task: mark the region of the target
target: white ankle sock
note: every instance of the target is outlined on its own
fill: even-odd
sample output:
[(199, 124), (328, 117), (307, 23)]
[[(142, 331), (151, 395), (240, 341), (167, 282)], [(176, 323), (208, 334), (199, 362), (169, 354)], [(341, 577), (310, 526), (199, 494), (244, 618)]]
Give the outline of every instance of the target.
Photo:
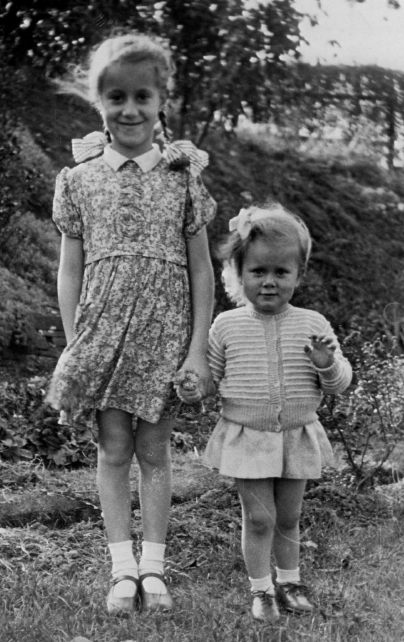
[[(138, 566), (133, 554), (132, 540), (122, 542), (114, 543), (108, 545), (112, 559), (112, 575), (114, 579), (126, 575), (138, 578)], [(131, 580), (123, 580), (114, 586), (114, 597), (133, 597), (136, 591), (136, 586)]]
[(251, 585), (251, 591), (266, 591), (270, 594), (274, 594), (275, 591), (273, 583), (271, 574), (263, 578), (255, 579), (249, 577)]
[[(142, 546), (142, 553), (139, 565), (139, 575), (145, 574), (149, 572), (164, 574), (164, 557), (166, 545), (159, 543), (143, 541)], [(162, 580), (154, 577), (148, 577), (142, 583), (144, 589), (149, 593), (163, 594), (167, 593), (166, 587)]]
[(300, 582), (300, 572), (299, 568), (290, 570), (280, 569), (276, 566), (276, 580), (278, 584), (295, 583)]

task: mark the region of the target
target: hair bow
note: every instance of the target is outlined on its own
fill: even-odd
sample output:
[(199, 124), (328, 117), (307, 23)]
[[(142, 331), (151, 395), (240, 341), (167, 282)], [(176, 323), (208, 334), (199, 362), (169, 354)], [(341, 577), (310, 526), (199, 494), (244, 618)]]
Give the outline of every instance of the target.
[(78, 164), (96, 157), (101, 154), (108, 143), (108, 138), (103, 132), (95, 131), (80, 139), (72, 139), (72, 151), (74, 159)]
[(267, 210), (257, 208), (253, 209), (246, 209), (242, 208), (236, 217), (229, 220), (229, 231), (237, 231), (242, 239), (245, 240), (248, 236), (251, 230), (252, 224), (258, 220), (272, 216)]
[(185, 140), (180, 140), (172, 143), (166, 143), (164, 146), (164, 152), (163, 154), (169, 164), (174, 163), (181, 160), (181, 158), (184, 154), (189, 160), (190, 166), (190, 173), (194, 176), (198, 175), (209, 163), (209, 156), (207, 152), (198, 149), (191, 141)]
[[(179, 161), (185, 155), (189, 160), (190, 173), (194, 176), (198, 175), (209, 163), (209, 156), (207, 152), (198, 149), (191, 141), (185, 140), (181, 140), (165, 144), (163, 154), (169, 164)], [(78, 164), (96, 157), (100, 155), (108, 143), (108, 138), (104, 133), (96, 131), (91, 133), (80, 139), (72, 139), (72, 150), (74, 159)]]

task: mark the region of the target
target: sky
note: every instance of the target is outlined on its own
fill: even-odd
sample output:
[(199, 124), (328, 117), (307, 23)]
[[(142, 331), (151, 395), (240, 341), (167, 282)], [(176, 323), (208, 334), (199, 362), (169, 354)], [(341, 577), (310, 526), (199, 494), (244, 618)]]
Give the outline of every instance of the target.
[[(387, 0), (369, 0), (359, 3), (348, 0), (321, 0), (321, 4), (327, 15), (319, 11), (317, 0), (295, 0), (296, 10), (303, 12), (316, 13), (319, 23), (317, 27), (311, 27), (307, 19), (302, 22), (301, 29), (310, 46), (302, 45), (300, 49), (304, 61), (315, 63), (319, 61), (323, 64), (346, 64), (350, 65), (375, 64), (379, 66), (404, 71), (404, 0), (402, 2), (402, 8), (396, 10), (387, 7)], [(332, 46), (328, 41), (337, 41), (339, 45)]]

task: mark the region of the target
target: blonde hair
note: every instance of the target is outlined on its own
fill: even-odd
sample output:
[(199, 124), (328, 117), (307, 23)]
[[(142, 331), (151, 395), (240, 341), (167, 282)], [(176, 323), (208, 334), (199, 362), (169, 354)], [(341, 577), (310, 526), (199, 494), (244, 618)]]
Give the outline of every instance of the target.
[(61, 92), (77, 95), (93, 105), (98, 106), (102, 89), (102, 83), (107, 69), (114, 63), (130, 62), (137, 63), (145, 61), (149, 61), (154, 64), (157, 85), (163, 103), (166, 99), (170, 86), (170, 81), (175, 70), (169, 49), (159, 40), (148, 35), (132, 32), (127, 34), (110, 37), (91, 51), (87, 65), (79, 65), (71, 69), (69, 76), (65, 79), (56, 81)]
[[(279, 202), (270, 202), (263, 205), (252, 205), (245, 211), (256, 215), (257, 220), (253, 220), (247, 236), (243, 238), (237, 230), (233, 231), (220, 249), (218, 254), (223, 263), (222, 278), (226, 292), (232, 300), (241, 305), (245, 303), (245, 298), (241, 278), (244, 259), (250, 245), (258, 238), (271, 242), (276, 241), (280, 243), (297, 243), (299, 252), (298, 258), (299, 262), (299, 272), (301, 277), (305, 273), (311, 252), (312, 242), (309, 230), (302, 219), (285, 208)], [(258, 217), (261, 212), (263, 217)]]

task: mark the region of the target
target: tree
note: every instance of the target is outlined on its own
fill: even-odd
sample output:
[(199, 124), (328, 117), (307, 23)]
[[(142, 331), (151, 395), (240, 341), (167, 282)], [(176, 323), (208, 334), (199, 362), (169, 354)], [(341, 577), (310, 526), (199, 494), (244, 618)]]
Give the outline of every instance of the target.
[(28, 63), (41, 67), (49, 74), (61, 73), (69, 62), (78, 60), (89, 47), (104, 37), (112, 29), (134, 29), (151, 32), (166, 39), (173, 51), (177, 68), (174, 98), (178, 115), (176, 130), (179, 136), (190, 136), (200, 144), (215, 119), (228, 127), (235, 127), (240, 115), (247, 110), (254, 120), (267, 120), (270, 112), (272, 92), (271, 79), (288, 73), (287, 60), (297, 58), (300, 39), (299, 23), (302, 17), (294, 8), (294, 0), (275, 0), (250, 7), (242, 0), (165, 0), (160, 2), (124, 0), (80, 0), (71, 3), (66, 0), (13, 0), (8, 3), (0, 16), (3, 41), (7, 44), (10, 61), (14, 64)]

